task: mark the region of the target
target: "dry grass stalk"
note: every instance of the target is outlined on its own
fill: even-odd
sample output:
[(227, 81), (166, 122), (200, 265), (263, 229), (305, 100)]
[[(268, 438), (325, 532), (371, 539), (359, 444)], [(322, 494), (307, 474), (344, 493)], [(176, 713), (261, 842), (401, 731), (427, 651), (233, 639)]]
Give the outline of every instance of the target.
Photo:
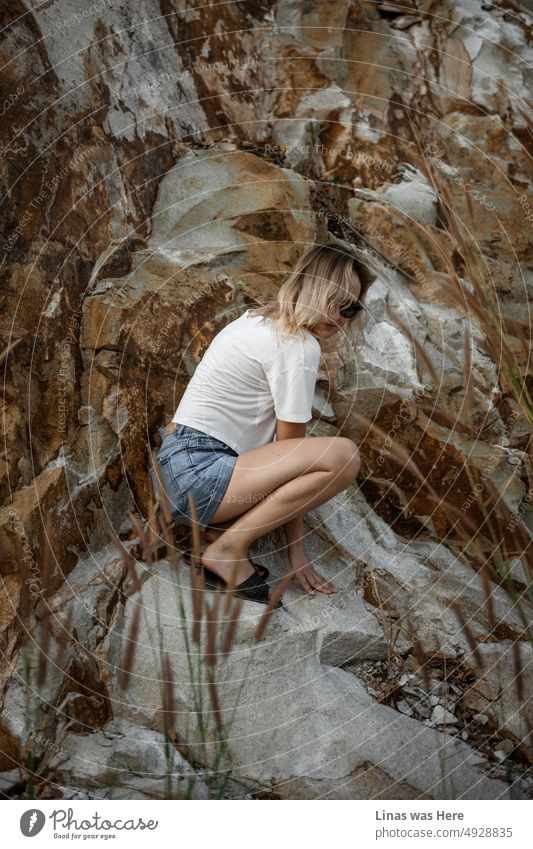
[(374, 598), (377, 599), (380, 620), (387, 642), (387, 663), (392, 663), (394, 646), (397, 640), (401, 630), (401, 626), (397, 626), (395, 635), (393, 638), (393, 625), (390, 618), (389, 613), (382, 600), (379, 591), (374, 571), (372, 568), (369, 573)]
[[(389, 450), (384, 450), (382, 453), (394, 462), (410, 472), (436, 496), (427, 479), (422, 473), (407, 451), (397, 443), (393, 443)], [(385, 443), (389, 436), (379, 427), (364, 416), (351, 412), (351, 417), (365, 426), (372, 432), (376, 434)]]
[(526, 467), (528, 472), (528, 491), (533, 491), (533, 433), (529, 438), (528, 442)]
[(25, 334), (14, 341), (7, 346), (0, 354), (0, 364), (1, 366), (11, 352), (20, 344), (27, 334), (27, 331)]
[(196, 560), (200, 565), (201, 559), (201, 536), (197, 510), (194, 498), (192, 492), (188, 492), (188, 498), (189, 508), (192, 522), (191, 527), (192, 538), (193, 560)]
[(452, 602), (450, 605), (454, 613), (467, 640), (469, 646), (476, 661), (477, 666), (480, 671), (484, 671), (483, 659), (480, 652), (479, 647), (473, 634), (459, 606), (456, 602)]
[(262, 639), (265, 633), (268, 623), (277, 604), (286, 588), (294, 577), (294, 573), (288, 572), (277, 585), (274, 591), (272, 592), (265, 610), (262, 615), (254, 635), (254, 639), (258, 641)]
[[(490, 537), (492, 541), (491, 549), (500, 548), (504, 543), (504, 535), (495, 512), (494, 500), (500, 505), (501, 496), (490, 480), (485, 482), (488, 491), (487, 496), (493, 500), (486, 503), (475, 489), (473, 480), (471, 480), (478, 506), (484, 517), (483, 522), (476, 522), (471, 510), (469, 514), (444, 499), (436, 499), (430, 494), (427, 498), (437, 506), (443, 509), (452, 525), (452, 529), (459, 531), (464, 543), (465, 551), (474, 556), (480, 565), (479, 573), (483, 584), (489, 621), (494, 625), (494, 619), (490, 586), (490, 579), (499, 585), (501, 581), (501, 575), (496, 565), (492, 561), (495, 553), (491, 550), (488, 554), (484, 549), (481, 542), (484, 538)], [(524, 549), (518, 553), (524, 557)], [(509, 510), (504, 505), (504, 512)], [(487, 504), (491, 506), (487, 511)]]
[(467, 420), (472, 425), (473, 417), (473, 382), (470, 333), (467, 327), (465, 327), (464, 340), (464, 356), (463, 373), (465, 384), (465, 401)]
[(134, 566), (135, 562), (135, 559), (131, 553), (126, 547), (118, 535), (113, 527), (109, 526), (107, 532), (118, 549), (128, 573), (132, 574), (135, 570)]
[[(507, 523), (511, 522), (513, 518), (513, 514), (507, 506), (503, 497), (500, 492), (491, 480), (487, 478), (482, 485), (487, 492), (489, 499), (488, 503), (491, 505), (491, 509), (494, 510), (498, 508), (502, 515), (503, 520)], [(521, 535), (521, 541), (526, 542), (531, 539), (526, 532), (524, 532), (520, 524), (517, 524), (516, 527)]]
[(208, 689), (212, 706), (217, 729), (221, 736), (223, 733), (223, 726), (217, 688), (210, 669), (208, 672)]
[(480, 575), (484, 597), (484, 608), (489, 630), (491, 633), (496, 627), (496, 620), (492, 595), (493, 591), (491, 585), (489, 571), (489, 565), (487, 561), (482, 565), (479, 573)]
[(158, 523), (158, 513), (157, 502), (155, 499), (150, 501), (149, 506), (147, 524), (149, 543), (152, 548), (155, 550), (159, 542), (159, 533), (160, 527)]
[(16, 536), (16, 547), (18, 560), (20, 564), (20, 579), (21, 581), (18, 608), (18, 619), (23, 625), (27, 625), (29, 620), (30, 603), (29, 588), (29, 584), (31, 581), (31, 577), (29, 573), (29, 567), (25, 557), (22, 542), (18, 534)]
[(524, 668), (520, 651), (520, 640), (513, 640), (513, 666), (514, 678), (516, 682), (516, 695), (520, 708), (520, 712), (528, 731), (525, 748), (530, 763), (533, 763), (533, 754), (529, 749), (530, 742), (533, 737), (533, 725), (531, 721), (530, 711), (523, 710), (528, 703), (525, 698), (524, 677)]
[(460, 421), (459, 416), (455, 416), (436, 403), (432, 404), (417, 402), (416, 404), (417, 408), (422, 410), (427, 415), (429, 419), (436, 421), (440, 425), (439, 417), (452, 432), (456, 431), (464, 435), (471, 435), (471, 430), (464, 423)]
[[(152, 461), (152, 465), (157, 483), (157, 492), (154, 493), (155, 497), (154, 514), (157, 510), (157, 505), (160, 504), (164, 519), (164, 523), (168, 528), (172, 523), (172, 512), (170, 508), (170, 500), (165, 482), (163, 478), (156, 451), (150, 450), (150, 456)], [(156, 535), (157, 522), (154, 521), (153, 531)], [(151, 538), (151, 542), (155, 541)]]
[(399, 326), (406, 338), (410, 338), (415, 349), (417, 362), (421, 360), (429, 374), (436, 388), (438, 388), (441, 382), (431, 361), (423, 347), (414, 335), (406, 323), (397, 316), (395, 316), (395, 321)]
[[(494, 292), (489, 293), (486, 283), (484, 271), (479, 268), (478, 261), (471, 246), (456, 223), (456, 218), (453, 208), (453, 200), (444, 180), (433, 163), (422, 155), (414, 153), (413, 156), (419, 167), (429, 180), (437, 196), (444, 199), (445, 203), (441, 204), (445, 227), (463, 261), (467, 275), (467, 279), (473, 289), (473, 294), (469, 293), (461, 286), (451, 260), (447, 253), (439, 244), (435, 243), (452, 276), (466, 298), (474, 314), (480, 319), (480, 323), (484, 330), (500, 333), (507, 328), (511, 329), (518, 337), (526, 354), (529, 347), (521, 335), (522, 323), (510, 318), (503, 317), (498, 307), (498, 299)], [(473, 207), (471, 199), (465, 187), (464, 191), (470, 214), (473, 216)], [(421, 225), (427, 234), (431, 237), (431, 228), (427, 225)], [(504, 342), (505, 350), (512, 356), (512, 352)], [(419, 125), (416, 130), (419, 134), (422, 130)], [(489, 343), (493, 333), (488, 332)]]
[(179, 559), (172, 535), (170, 526), (167, 523), (164, 515), (160, 515), (160, 523), (161, 535), (165, 543), (165, 552), (168, 559), (172, 566), (177, 569), (179, 565)]
[(51, 542), (53, 530), (53, 522), (51, 514), (47, 513), (44, 524), (44, 550), (41, 571), (43, 591), (43, 599), (48, 598), (51, 592), (52, 570), (52, 551)]
[(474, 222), (475, 218), (475, 216), (473, 204), (472, 199), (470, 193), (466, 191), (466, 187), (463, 187), (466, 198), (467, 205), (471, 221)]
[(51, 514), (47, 514), (44, 524), (44, 548), (41, 571), (42, 583), (42, 595), (40, 601), (42, 605), (41, 622), (41, 641), (39, 647), (39, 653), (37, 671), (37, 685), (41, 687), (45, 680), (48, 669), (50, 637), (51, 631), (51, 611), (47, 601), (51, 591), (51, 583), (52, 571), (51, 566), (52, 558), (51, 537), (53, 525)]
[(133, 525), (140, 539), (145, 562), (148, 564), (154, 562), (154, 553), (149, 543), (142, 521), (138, 515), (130, 511), (128, 514)]
[[(174, 567), (177, 568), (179, 559), (172, 541), (172, 536), (170, 530), (173, 521), (168, 495), (155, 451), (150, 451), (156, 479), (158, 483), (159, 493), (154, 492), (153, 486), (148, 509), (148, 540), (143, 531), (142, 524), (140, 520), (135, 524), (141, 539), (146, 562), (150, 563), (154, 562), (153, 551), (162, 537), (165, 544), (167, 557)], [(158, 522), (158, 505), (161, 505), (161, 514)]]
[[(475, 536), (479, 533), (479, 527), (469, 515), (464, 511), (457, 507), (449, 501), (445, 499), (429, 493), (427, 497), (431, 503), (435, 504), (435, 508), (441, 508), (446, 514), (449, 520), (454, 517), (455, 521), (451, 523), (453, 528), (459, 527), (462, 532), (464, 539), (468, 540), (475, 541)], [(482, 554), (481, 549), (478, 551)], [(472, 533), (474, 537), (470, 537)]]
[(189, 502), (189, 506), (192, 522), (192, 554), (189, 564), (193, 610), (193, 615), (192, 640), (194, 644), (199, 645), (201, 636), (201, 625), (203, 610), (203, 596), (204, 580), (203, 565), (201, 561), (201, 549), (200, 534), (197, 510), (192, 493), (189, 492), (188, 498)]
[(516, 336), (520, 342), (520, 346), (523, 351), (527, 351), (529, 346), (524, 335), (530, 328), (530, 324), (529, 320), (524, 320), (502, 315), (501, 317), (502, 321), (502, 325), (507, 336)]
[(229, 579), (227, 582), (225, 594), (225, 602), (223, 610), (225, 616), (228, 614), (233, 600), (233, 594), (236, 586), (238, 566), (238, 561), (233, 561)]
[(127, 640), (126, 650), (124, 654), (118, 676), (118, 684), (122, 689), (127, 690), (130, 681), (138, 634), (141, 610), (141, 603), (137, 601), (131, 623)]
[(56, 621), (61, 623), (62, 630), (56, 639), (59, 644), (59, 650), (55, 662), (56, 666), (60, 669), (63, 668), (67, 647), (74, 642), (73, 625), (73, 608), (72, 604), (69, 608), (66, 618), (63, 623), (59, 617), (56, 617)]
[(217, 654), (216, 646), (217, 642), (217, 633), (218, 619), (220, 604), (220, 593), (215, 592), (215, 598), (213, 604), (206, 604), (207, 612), (207, 641), (206, 650), (204, 656), (204, 660), (207, 666), (213, 666), (216, 664)]
[(236, 586), (237, 562), (233, 562), (232, 569), (229, 580), (227, 581), (224, 596), (223, 614), (226, 618), (229, 614), (235, 598), (234, 591)]
[(150, 450), (152, 465), (157, 483), (157, 491), (155, 494), (155, 508), (159, 503), (161, 506), (163, 515), (166, 523), (170, 526), (172, 519), (169, 496), (167, 490), (163, 477), (159, 463), (157, 459), (157, 452)]
[(242, 598), (238, 597), (234, 599), (229, 618), (226, 624), (226, 628), (224, 638), (221, 649), (221, 653), (224, 655), (230, 654), (232, 648), (237, 626), (239, 619), (243, 602)]
[(406, 630), (408, 637), (412, 644), (413, 649), (413, 653), (418, 663), (423, 679), (425, 688), (429, 691), (430, 687), (430, 678), (428, 668), (429, 657), (424, 650), (422, 645), (419, 639), (412, 621), (408, 618), (406, 625)]
[(190, 565), (191, 589), (193, 608), (193, 623), (191, 637), (194, 644), (199, 645), (201, 636), (201, 626), (203, 610), (203, 575), (198, 573), (192, 561)]
[(112, 528), (108, 532), (116, 546), (118, 547), (126, 567), (128, 576), (132, 584), (134, 594), (138, 594), (140, 591), (144, 583), (150, 579), (151, 574), (148, 570), (140, 576), (137, 574), (136, 565), (136, 561), (132, 554), (126, 549)]
[(499, 585), (500, 577), (498, 570), (492, 561), (494, 554), (493, 548), (484, 535), (483, 530), (485, 524), (485, 520), (474, 526), (470, 536), (468, 532), (468, 528), (472, 527), (469, 520), (464, 516), (453, 525), (454, 529), (458, 529), (462, 532), (464, 546), (463, 553), (473, 557), (477, 562), (479, 568), (476, 570), (481, 577), (482, 581), (486, 581), (489, 587), (489, 579)]
[[(488, 516), (494, 520), (491, 528), (493, 538), (496, 544), (506, 551), (506, 544), (504, 531), (506, 525), (513, 525), (513, 539), (517, 538), (517, 546), (513, 548), (513, 554), (521, 557), (529, 568), (533, 570), (532, 555), (533, 541), (531, 537), (521, 521), (516, 521), (513, 514), (507, 506), (502, 495), (490, 479), (486, 479), (483, 484), (488, 494), (490, 509)], [(499, 520), (496, 514), (496, 508), (501, 514), (505, 527), (499, 526)], [(533, 575), (533, 571), (529, 573)]]
[(37, 686), (40, 687), (44, 683), (48, 669), (50, 637), (51, 631), (50, 616), (46, 615), (41, 624), (41, 640), (39, 646), (39, 653), (37, 671)]
[(407, 516), (412, 515), (412, 508), (404, 491), (394, 482), (384, 478), (379, 478), (368, 474), (364, 480), (368, 483), (373, 483), (386, 488), (386, 494), (393, 492), (397, 497), (401, 504), (403, 513)]
[(162, 659), (163, 685), (163, 712), (165, 729), (166, 731), (171, 725), (176, 725), (177, 715), (175, 694), (175, 690), (170, 661), (168, 654), (164, 651)]
[[(433, 164), (421, 157), (418, 164), (431, 182), (438, 197), (446, 200), (442, 207), (445, 229), (449, 232), (456, 250), (463, 262), (465, 279), (472, 289), (470, 293), (461, 283), (444, 250), (437, 246), (450, 271), (453, 288), (456, 293), (460, 293), (478, 322), (483, 332), (483, 338), (480, 343), (496, 365), (500, 376), (504, 381), (530, 423), (533, 423), (533, 403), (515, 353), (508, 339), (509, 330), (515, 335), (521, 345), (524, 358), (528, 358), (529, 346), (522, 333), (522, 324), (503, 316), (496, 292), (489, 289), (484, 269), (480, 267), (479, 261), (471, 245), (457, 225), (451, 196)], [(467, 204), (470, 199), (467, 192)], [(447, 285), (443, 283), (445, 290)]]
[(191, 637), (194, 644), (199, 645), (201, 636), (201, 626), (203, 610), (203, 582), (202, 575), (197, 572), (193, 563), (191, 562), (190, 567), (191, 585), (191, 589), (193, 608), (193, 623)]
[[(519, 640), (514, 640), (512, 644), (513, 658), (513, 664), (514, 678), (516, 682), (516, 692), (520, 708), (520, 712), (528, 730), (527, 740), (529, 746), (529, 742), (533, 737), (533, 724), (532, 724), (529, 710), (524, 710), (527, 703), (525, 700), (525, 693), (523, 672), (524, 668), (521, 656), (520, 644)], [(522, 746), (520, 750), (525, 749), (528, 754), (529, 761), (533, 764), (533, 752), (529, 751), (528, 746)]]
[[(151, 458), (157, 483), (157, 492), (152, 491), (154, 496), (149, 503), (148, 529), (149, 543), (149, 548), (156, 548), (161, 534), (166, 546), (166, 552), (169, 560), (176, 569), (178, 565), (178, 557), (173, 544), (170, 531), (172, 523), (172, 516), (169, 497), (158, 460), (156, 452), (150, 451)], [(158, 505), (161, 505), (161, 516), (158, 522)]]
[[(348, 231), (357, 237), (357, 240), (362, 242), (369, 247), (372, 252), (383, 259), (388, 265), (398, 269), (398, 265), (392, 261), (381, 249), (380, 244), (376, 241), (371, 240), (358, 229), (354, 226), (350, 224), (348, 220), (343, 219), (341, 228), (345, 237), (344, 230)], [(334, 220), (338, 218), (338, 214), (333, 205), (328, 203), (323, 196), (320, 201), (322, 206), (332, 218)], [(402, 269), (400, 273), (417, 285), (419, 282), (415, 276), (408, 271)], [(342, 184), (337, 184), (337, 188), (349, 188), (352, 195), (354, 191), (353, 187), (343, 187)]]
[(514, 640), (512, 644), (514, 677), (516, 682), (516, 691), (519, 702), (523, 702), (524, 698), (524, 691), (523, 668), (520, 650), (520, 641)]
[(456, 301), (457, 306), (462, 306), (467, 314), (476, 319), (480, 325), (483, 319), (483, 313), (482, 308), (475, 296), (464, 286), (453, 267), (449, 258), (444, 253), (443, 255), (449, 267), (449, 274), (439, 279), (439, 286), (449, 295), (451, 299)]
[[(489, 577), (490, 565), (476, 538), (479, 534), (482, 526), (475, 526), (474, 522), (463, 512), (438, 497), (432, 488), (423, 479), (422, 482), (430, 491), (428, 498), (432, 500), (437, 504), (453, 513), (457, 518), (459, 522), (454, 522), (454, 526), (459, 523), (469, 529), (474, 534), (468, 542), (468, 547), (475, 552), (480, 564), (480, 573), (484, 595), (484, 605), (490, 630), (496, 627), (491, 589)], [(395, 445), (394, 450), (386, 453), (397, 463), (409, 467), (405, 460), (402, 449)], [(499, 494), (491, 482), (487, 482), (487, 489), (493, 493), (495, 500), (500, 498)], [(368, 425), (376, 432), (380, 434), (380, 429), (370, 423), (361, 416), (355, 416)], [(482, 510), (485, 511), (485, 504), (476, 491), (476, 496)], [(498, 572), (494, 570), (493, 579), (498, 582)], [(503, 506), (503, 512), (508, 514), (507, 518), (511, 518), (509, 511)], [(530, 549), (530, 539), (527, 544), (527, 548)], [(466, 381), (468, 387), (470, 375)], [(467, 368), (470, 361), (467, 357)], [(381, 432), (382, 439), (386, 435)]]

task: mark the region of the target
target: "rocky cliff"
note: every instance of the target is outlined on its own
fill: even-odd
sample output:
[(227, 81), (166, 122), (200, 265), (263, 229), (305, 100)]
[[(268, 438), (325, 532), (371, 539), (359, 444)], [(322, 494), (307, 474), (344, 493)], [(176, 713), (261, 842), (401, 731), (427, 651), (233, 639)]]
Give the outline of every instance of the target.
[[(374, 276), (355, 340), (325, 347), (309, 435), (346, 434), (359, 443), (364, 463), (358, 485), (307, 515), (307, 552), (341, 591), (335, 597), (304, 598), (295, 586), (288, 588), (261, 642), (255, 642), (256, 604), (246, 603), (218, 684), (221, 716), (233, 724), (223, 751), (228, 794), (276, 798), (525, 798), (531, 795), (531, 563), (524, 549), (532, 519), (526, 334), (533, 240), (530, 3), (427, 0), (396, 3), (289, 0), (206, 5), (168, 0), (15, 2), (2, 12), (2, 300), (4, 453), (0, 464), (2, 569), (2, 698), (0, 786), (8, 796), (27, 793), (26, 757), (31, 751), (40, 795), (89, 796), (162, 797), (167, 785), (159, 686), (165, 677), (153, 663), (159, 625), (179, 705), (171, 725), (177, 793), (205, 798), (213, 793), (213, 755), (199, 743), (198, 694), (187, 672), (187, 629), (196, 616), (188, 571), (151, 537), (151, 555), (143, 558), (142, 534), (132, 515), (150, 518), (149, 453), (213, 335), (246, 307), (271, 297), (306, 245), (329, 238), (355, 245)], [(498, 490), (503, 543), (495, 556), (477, 487), (480, 474)], [(464, 243), (476, 254), (495, 319), (489, 328), (468, 274)], [(286, 568), (279, 531), (253, 545), (277, 579)], [(137, 651), (127, 691), (119, 673), (133, 624)], [(468, 536), (481, 537), (481, 555), (456, 532), (461, 510)], [(399, 462), (392, 445), (400, 445), (423, 478)], [(509, 349), (519, 372), (511, 380), (504, 367)], [(169, 586), (184, 594), (176, 608)]]

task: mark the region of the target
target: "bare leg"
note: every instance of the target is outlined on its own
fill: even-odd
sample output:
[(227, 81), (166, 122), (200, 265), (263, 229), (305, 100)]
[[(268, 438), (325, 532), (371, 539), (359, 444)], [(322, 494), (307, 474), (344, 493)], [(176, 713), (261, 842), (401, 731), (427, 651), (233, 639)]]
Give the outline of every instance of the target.
[(209, 528), (202, 532), (202, 537), (209, 542), (213, 542), (227, 530), (233, 524), (233, 520), (223, 523), (215, 525), (211, 525)]
[(235, 580), (240, 583), (253, 573), (253, 568), (246, 556), (247, 548), (253, 540), (327, 500), (350, 484), (356, 477), (360, 464), (357, 448), (351, 440), (341, 437), (304, 437), (277, 441), (238, 455), (226, 493), (211, 519), (210, 524), (231, 526), (207, 546), (201, 557), (202, 562), (228, 582), (234, 563), (237, 570)]

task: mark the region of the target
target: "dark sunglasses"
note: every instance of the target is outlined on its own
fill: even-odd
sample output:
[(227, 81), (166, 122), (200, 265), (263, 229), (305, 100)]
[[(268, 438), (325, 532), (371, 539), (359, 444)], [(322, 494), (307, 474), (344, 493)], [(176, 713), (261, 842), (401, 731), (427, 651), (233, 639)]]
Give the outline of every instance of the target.
[(347, 318), (351, 318), (355, 316), (359, 311), (363, 309), (362, 305), (357, 301), (353, 300), (353, 301), (348, 302), (341, 306), (339, 312), (341, 317)]

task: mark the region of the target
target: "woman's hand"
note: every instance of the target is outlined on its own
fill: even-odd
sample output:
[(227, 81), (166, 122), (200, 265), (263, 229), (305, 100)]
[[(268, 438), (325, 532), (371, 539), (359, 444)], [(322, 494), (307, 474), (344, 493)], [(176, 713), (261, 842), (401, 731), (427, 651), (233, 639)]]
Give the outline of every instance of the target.
[(328, 581), (313, 568), (304, 552), (297, 555), (293, 554), (290, 558), (290, 571), (294, 573), (294, 579), (299, 582), (307, 594), (312, 597), (316, 597), (316, 590), (325, 594), (331, 594), (337, 592), (337, 588), (332, 583)]

